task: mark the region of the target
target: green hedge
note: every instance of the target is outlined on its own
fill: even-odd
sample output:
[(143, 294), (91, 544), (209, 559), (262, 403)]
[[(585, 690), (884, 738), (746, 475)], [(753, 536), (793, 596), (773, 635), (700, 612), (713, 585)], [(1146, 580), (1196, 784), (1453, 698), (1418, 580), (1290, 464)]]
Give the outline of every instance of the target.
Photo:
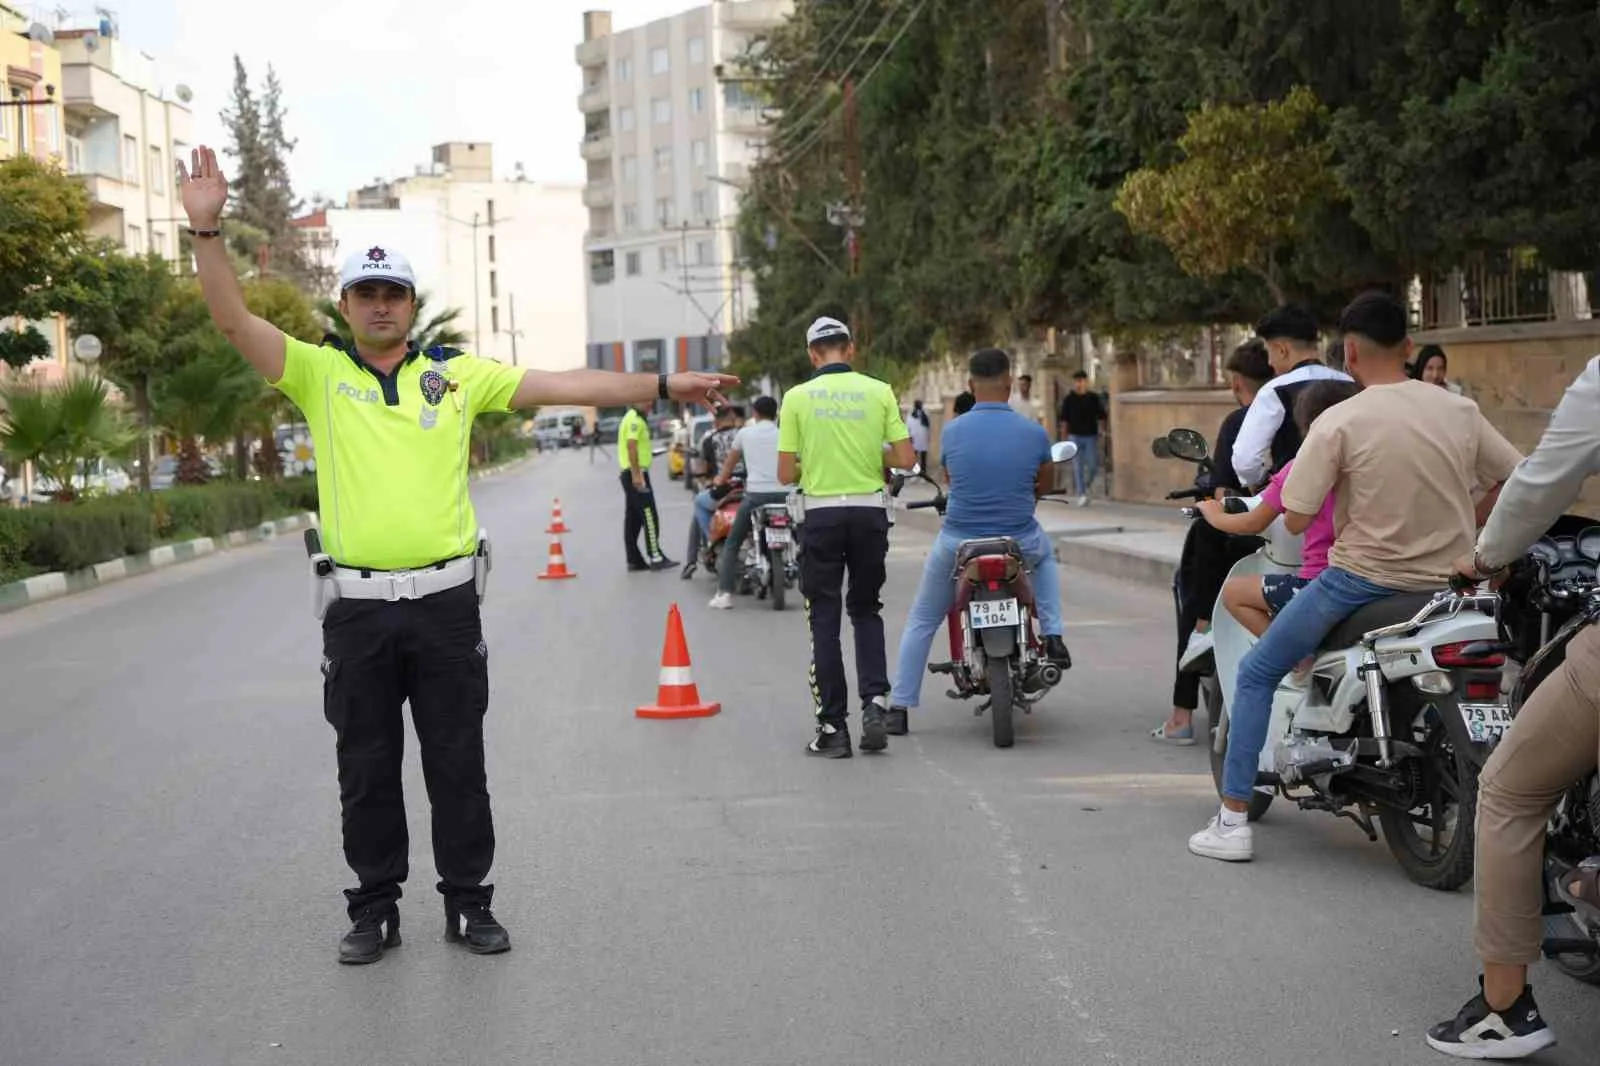
[(278, 484), (222, 482), (198, 487), (179, 487), (149, 494), (129, 493), (66, 504), (43, 504), (24, 509), (0, 508), (0, 585), (39, 572), (79, 570), (121, 556), (148, 552), (154, 544), (203, 536), (220, 537), (234, 530), (251, 529), (265, 520), (318, 510), (314, 478), (290, 479)]

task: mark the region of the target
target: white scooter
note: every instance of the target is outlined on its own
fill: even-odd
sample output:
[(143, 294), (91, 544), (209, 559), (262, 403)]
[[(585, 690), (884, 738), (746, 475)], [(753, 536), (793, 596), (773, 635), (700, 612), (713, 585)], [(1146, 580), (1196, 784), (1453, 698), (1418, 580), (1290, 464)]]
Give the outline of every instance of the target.
[[(1320, 810), (1353, 820), (1376, 842), (1375, 815), (1390, 851), (1411, 880), (1430, 888), (1453, 891), (1472, 878), (1477, 779), (1495, 741), (1509, 727), (1513, 714), (1501, 691), (1501, 669), (1505, 662), (1495, 594), (1445, 590), (1397, 595), (1360, 609), (1333, 630), (1316, 653), (1310, 677), (1302, 688), (1287, 676), (1277, 687), (1249, 816), (1259, 819), (1279, 794), (1303, 809)], [(1216, 671), (1202, 682), (1213, 776), (1220, 791), (1238, 665), (1256, 640), (1230, 615), (1220, 598), (1212, 615)], [(1301, 538), (1288, 532), (1280, 516), (1268, 530), (1264, 547), (1234, 565), (1229, 576), (1295, 573), (1300, 564)], [(1168, 435), (1173, 452), (1188, 457), (1205, 452), (1204, 438), (1188, 429)], [(1232, 498), (1223, 504), (1231, 514), (1252, 510), (1261, 500)]]

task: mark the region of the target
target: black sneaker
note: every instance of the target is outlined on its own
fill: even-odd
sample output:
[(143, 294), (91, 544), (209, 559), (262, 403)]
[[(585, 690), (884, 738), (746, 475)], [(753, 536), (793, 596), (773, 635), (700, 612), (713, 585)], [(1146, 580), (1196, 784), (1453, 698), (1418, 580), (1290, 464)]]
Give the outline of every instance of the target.
[(903, 736), (908, 734), (908, 710), (904, 707), (891, 706), (885, 713), (885, 722), (887, 734), (894, 736)]
[(807, 747), (807, 754), (818, 757), (839, 759), (852, 757), (851, 743), (847, 727), (823, 723), (818, 726), (815, 738)]
[(341, 964), (359, 965), (375, 962), (382, 958), (386, 949), (401, 945), (398, 908), (393, 906), (377, 906), (368, 908), (355, 917), (351, 928), (340, 941), (338, 948), (338, 959)]
[(887, 747), (886, 708), (880, 697), (866, 703), (862, 710), (862, 737), (859, 744), (860, 751), (873, 753), (885, 751)]
[(1062, 637), (1058, 636), (1046, 636), (1045, 641), (1045, 656), (1047, 660), (1059, 666), (1064, 670), (1070, 669), (1072, 664), (1071, 657)]
[(1506, 1011), (1491, 1011), (1482, 992), (1482, 979), (1480, 975), (1480, 992), (1464, 1006), (1453, 1020), (1437, 1024), (1428, 1031), (1425, 1039), (1432, 1048), (1447, 1055), (1460, 1058), (1504, 1060), (1521, 1059), (1556, 1044), (1556, 1038), (1545, 1024), (1534, 1000), (1531, 987), (1525, 987), (1518, 999)]
[(658, 572), (672, 569), (680, 566), (677, 562), (665, 557), (649, 562), (648, 567), (650, 570)]
[(446, 920), (444, 937), (447, 941), (463, 943), (470, 952), (477, 954), (495, 954), (509, 951), (511, 946), (508, 932), (493, 915), (487, 902), (456, 902), (447, 898), (444, 902)]

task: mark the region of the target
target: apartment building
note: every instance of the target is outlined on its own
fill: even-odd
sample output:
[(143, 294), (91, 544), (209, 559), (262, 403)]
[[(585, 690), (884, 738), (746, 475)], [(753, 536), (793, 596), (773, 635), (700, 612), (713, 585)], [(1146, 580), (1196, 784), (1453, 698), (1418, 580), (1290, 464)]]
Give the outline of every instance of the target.
[(575, 51), (583, 83), (578, 102), (586, 130), (579, 150), (588, 167), (583, 199), (587, 212), (585, 280), (587, 289), (587, 366), (638, 371), (709, 368), (725, 362), (725, 337), (750, 317), (755, 297), (753, 281), (740, 270), (734, 230), (740, 189), (767, 129), (761, 104), (738, 76), (738, 62), (763, 34), (783, 24), (793, 10), (793, 0), (718, 0), (635, 29), (615, 30), (609, 11), (584, 14), (584, 38)]
[(496, 177), (492, 143), (452, 142), (434, 146), (430, 164), (416, 167), (414, 175), (375, 183), (350, 193), (344, 207), (326, 207), (298, 221), (304, 244), (317, 263), (334, 271), (351, 251), (381, 245), (396, 247), (411, 260), (430, 315), (446, 308), (461, 309), (455, 325), (468, 335), (472, 352), (512, 364), (551, 370), (576, 369), (585, 365), (583, 241), (587, 217), (579, 185), (527, 181), (519, 163), (509, 178)]

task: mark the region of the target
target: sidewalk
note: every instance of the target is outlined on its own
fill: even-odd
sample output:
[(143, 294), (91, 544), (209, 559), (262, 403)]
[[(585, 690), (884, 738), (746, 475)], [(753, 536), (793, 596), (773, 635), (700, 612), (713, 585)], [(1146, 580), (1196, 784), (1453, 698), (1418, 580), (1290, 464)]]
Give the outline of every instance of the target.
[[(1040, 501), (1036, 514), (1041, 525), (1056, 543), (1056, 557), (1064, 566), (1081, 568), (1114, 578), (1168, 587), (1179, 562), (1190, 520), (1181, 515), (1181, 503), (1165, 506), (1112, 502), (1096, 496), (1089, 506), (1079, 507), (1069, 499), (1051, 498)], [(931, 510), (901, 511), (897, 519), (929, 529), (936, 528), (937, 517)], [(909, 484), (901, 495), (902, 503), (931, 498), (934, 492), (925, 483)]]

